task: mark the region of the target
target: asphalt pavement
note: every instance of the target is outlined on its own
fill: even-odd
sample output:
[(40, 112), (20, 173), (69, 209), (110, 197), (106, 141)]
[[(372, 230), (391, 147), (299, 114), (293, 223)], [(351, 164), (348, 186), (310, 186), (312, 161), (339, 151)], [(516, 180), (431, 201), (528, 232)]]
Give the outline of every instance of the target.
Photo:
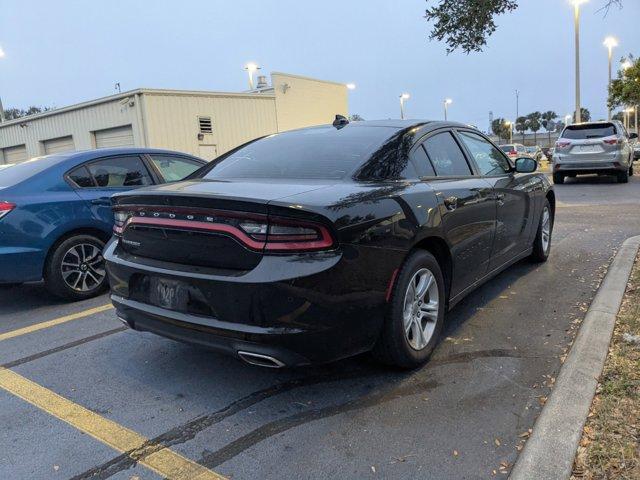
[[(614, 253), (626, 238), (640, 234), (640, 177), (632, 177), (630, 184), (616, 184), (613, 179), (583, 177), (556, 187), (558, 205), (550, 261), (540, 266), (521, 261), (473, 293), (448, 314), (445, 335), (428, 365), (410, 373), (380, 367), (364, 356), (321, 367), (276, 371), (250, 366), (207, 350), (124, 329), (111, 309), (92, 309), (108, 304), (107, 296), (68, 305), (51, 297), (39, 283), (0, 291), (0, 479), (102, 478), (133, 479), (164, 478), (170, 465), (206, 469), (234, 479), (332, 479), (391, 478), (476, 479), (506, 476), (542, 407), (561, 365), (561, 361)], [(41, 329), (40, 323), (58, 319), (53, 325)], [(69, 320), (67, 316), (88, 311), (86, 315)]]

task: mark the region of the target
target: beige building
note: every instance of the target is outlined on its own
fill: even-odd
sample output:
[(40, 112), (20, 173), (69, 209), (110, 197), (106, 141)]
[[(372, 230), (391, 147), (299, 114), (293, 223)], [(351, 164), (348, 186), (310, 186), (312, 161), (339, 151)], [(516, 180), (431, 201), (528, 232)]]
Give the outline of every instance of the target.
[(22, 118), (0, 123), (0, 163), (17, 163), (36, 156), (60, 152), (119, 146), (135, 146), (164, 148), (186, 152), (209, 160), (247, 141), (264, 135), (307, 126), (331, 123), (337, 114), (348, 115), (347, 89), (344, 84), (273, 72), (269, 86), (265, 77), (259, 77), (258, 88), (252, 91), (240, 93), (146, 89), (134, 90)]

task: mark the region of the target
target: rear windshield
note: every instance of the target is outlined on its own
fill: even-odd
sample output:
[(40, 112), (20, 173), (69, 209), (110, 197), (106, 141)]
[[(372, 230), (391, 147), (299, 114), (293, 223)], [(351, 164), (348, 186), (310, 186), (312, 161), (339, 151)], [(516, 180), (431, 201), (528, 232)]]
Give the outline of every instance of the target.
[(206, 179), (239, 178), (308, 179), (341, 179), (361, 165), (392, 136), (399, 131), (391, 127), (368, 127), (348, 126), (339, 130), (334, 127), (320, 127), (275, 134), (253, 142), (229, 154), (202, 171), (201, 175), (195, 174)]
[(562, 135), (562, 138), (577, 140), (582, 140), (600, 138), (616, 135), (617, 131), (615, 125), (608, 123), (604, 123), (600, 124), (574, 125), (566, 127)]
[(47, 161), (43, 161), (39, 158), (36, 158), (17, 164), (9, 166), (0, 170), (0, 187), (9, 187), (17, 184), (46, 169), (51, 166), (51, 163)]
[(502, 151), (507, 153), (514, 150), (516, 148), (512, 145), (503, 145), (499, 147)]

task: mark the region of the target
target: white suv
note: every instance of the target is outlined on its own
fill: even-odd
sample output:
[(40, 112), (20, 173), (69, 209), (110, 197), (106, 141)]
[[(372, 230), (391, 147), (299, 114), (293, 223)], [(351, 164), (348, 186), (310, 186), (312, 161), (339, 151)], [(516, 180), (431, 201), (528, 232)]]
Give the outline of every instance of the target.
[(620, 121), (613, 121), (609, 122), (596, 122), (582, 123), (570, 125), (565, 128), (556, 143), (553, 158), (553, 177), (554, 183), (563, 184), (565, 177), (574, 177), (580, 174), (616, 175), (618, 183), (627, 183), (629, 176), (633, 175), (633, 150), (629, 140), (637, 137), (636, 133), (629, 135)]

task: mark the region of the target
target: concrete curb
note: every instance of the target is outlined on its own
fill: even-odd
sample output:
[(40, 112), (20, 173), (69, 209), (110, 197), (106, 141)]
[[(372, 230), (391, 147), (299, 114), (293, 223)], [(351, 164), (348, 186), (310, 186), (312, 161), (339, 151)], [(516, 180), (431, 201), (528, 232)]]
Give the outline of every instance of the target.
[(553, 391), (535, 424), (532, 434), (518, 458), (509, 478), (513, 480), (548, 480), (567, 479), (571, 476), (573, 462), (583, 429), (607, 355), (617, 315), (640, 244), (640, 235), (626, 240), (616, 255), (587, 313), (576, 338), (557, 379)]

